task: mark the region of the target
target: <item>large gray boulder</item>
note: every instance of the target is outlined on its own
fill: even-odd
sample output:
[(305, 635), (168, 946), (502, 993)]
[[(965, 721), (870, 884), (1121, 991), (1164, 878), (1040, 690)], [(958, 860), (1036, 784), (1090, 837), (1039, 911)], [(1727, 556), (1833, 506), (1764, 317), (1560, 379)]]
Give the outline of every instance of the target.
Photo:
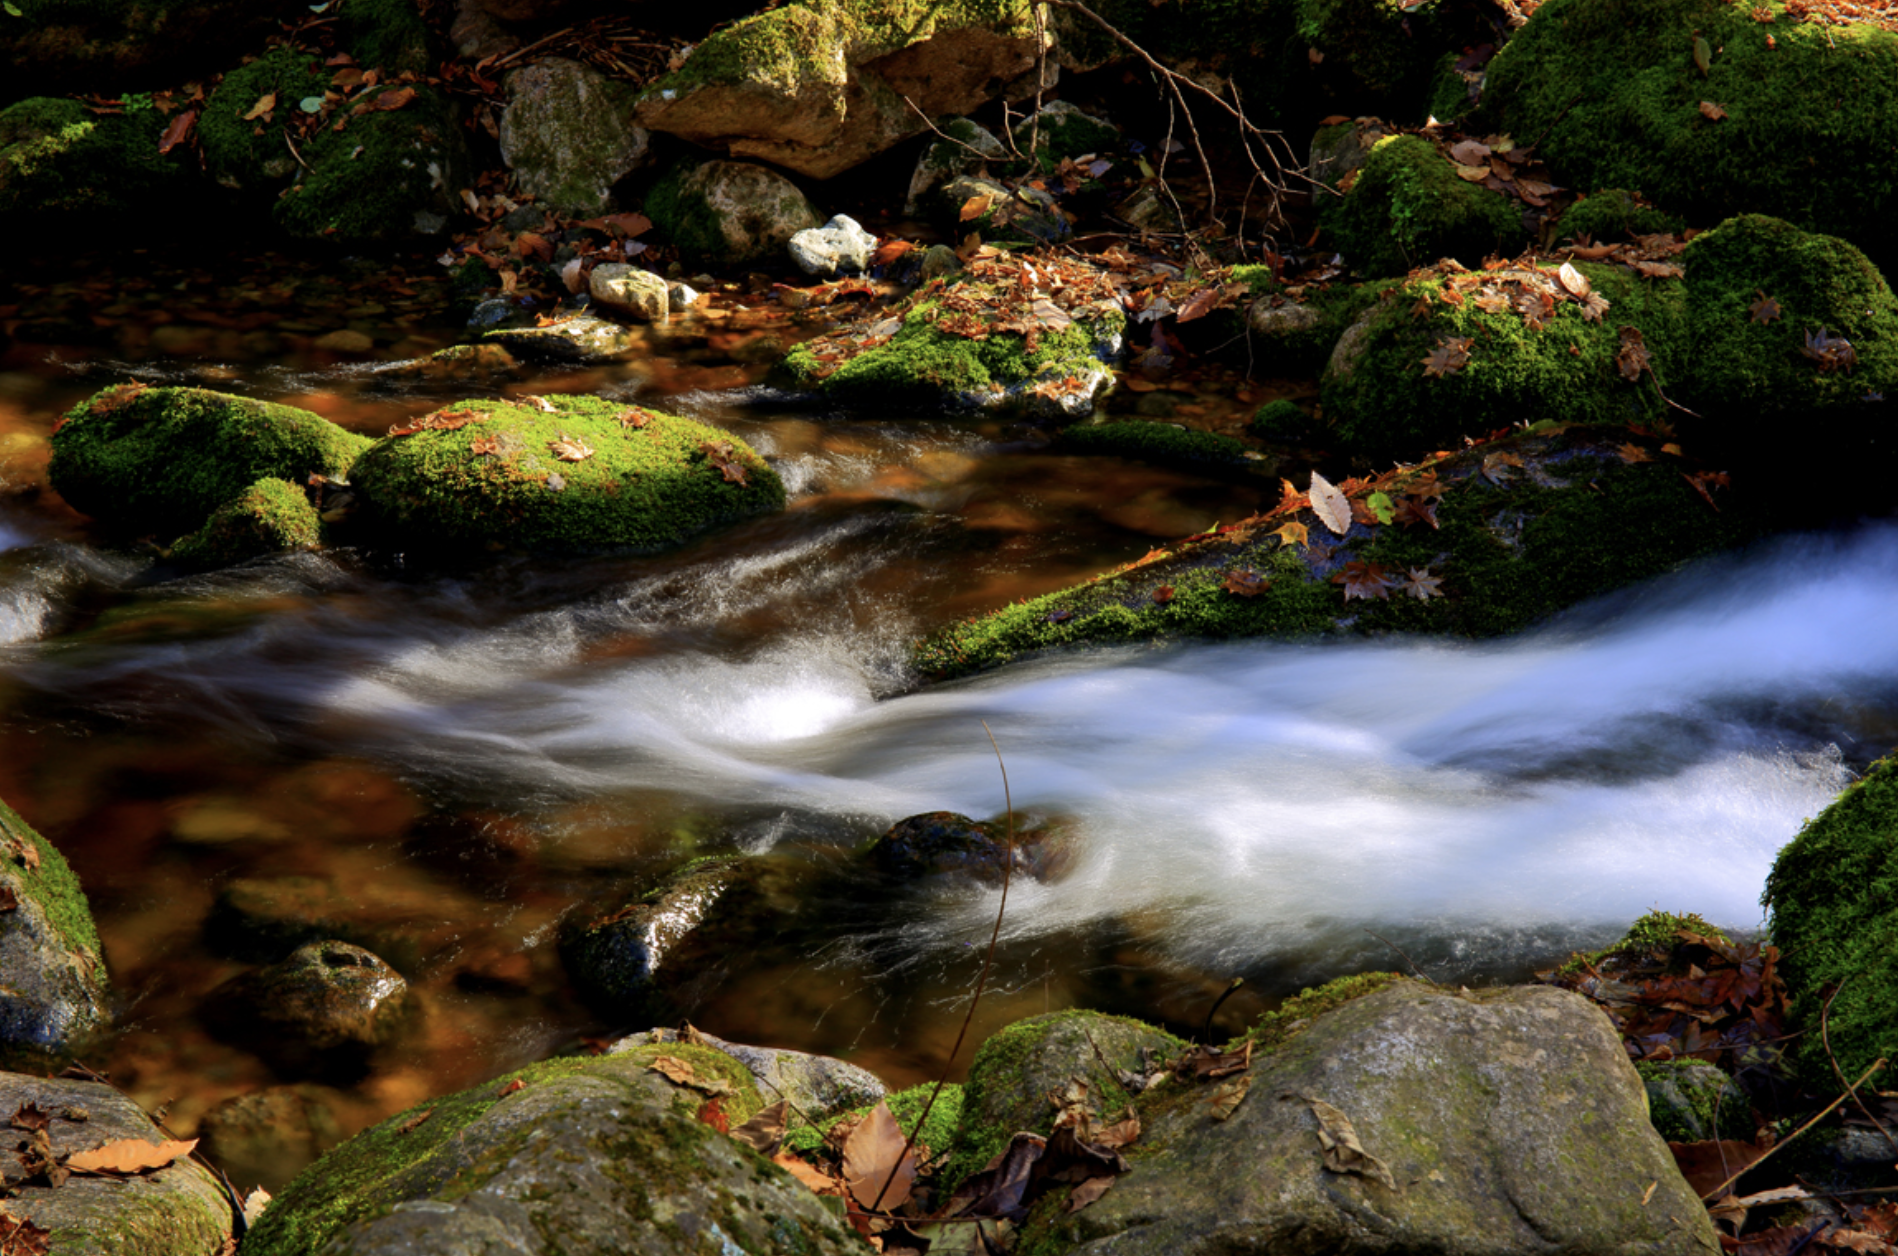
[[(722, 1115), (735, 1127), (763, 1106), (750, 1075), (736, 1060), (707, 1047), (666, 1043), (597, 1058), (549, 1060), (390, 1119), (328, 1153), (283, 1191), (245, 1238), (244, 1256), (309, 1256), (314, 1253), (388, 1256), (421, 1252), (546, 1254), (795, 1252), (813, 1256), (863, 1252), (865, 1248), (812, 1192), (762, 1156), (698, 1117), (711, 1089), (723, 1082)], [(650, 1067), (663, 1055), (691, 1065), (691, 1082), (682, 1085)]]
[(655, 82), (640, 98), (638, 118), (644, 125), (738, 157), (757, 157), (814, 178), (829, 178), (924, 130), (931, 118), (968, 113), (1035, 70), (1042, 41), (1029, 6), (999, 6), (979, 0), (892, 5), (871, 0), (837, 0), (833, 3), (785, 5), (726, 26), (702, 42), (678, 71)]
[[(125, 1177), (74, 1175), (55, 1188), (41, 1178), (11, 1176), (6, 1211), (50, 1232), (51, 1250), (63, 1256), (202, 1256), (222, 1250), (231, 1233), (234, 1215), (228, 1195), (207, 1170), (188, 1158), (179, 1158), (158, 1169)], [(125, 1139), (156, 1145), (168, 1139), (134, 1101), (108, 1085), (0, 1073), (0, 1113), (10, 1118), (29, 1104), (50, 1118), (44, 1131), (52, 1156), (61, 1158)], [(38, 1136), (17, 1126), (8, 1135), (24, 1144)]]
[[(1234, 1253), (1528, 1253), (1707, 1254), (1721, 1251), (1706, 1212), (1647, 1120), (1643, 1087), (1608, 1020), (1581, 996), (1541, 986), (1455, 993), (1401, 980), (1323, 1015), (1251, 1064), (1249, 1092), (1223, 1122), (1211, 1113), (1212, 1084), (1191, 1091), (1171, 1080), (1143, 1096), (1141, 1139), (1125, 1151), (1134, 1168), (1105, 1197), (1082, 1211), (1031, 1227), (1036, 1250), (1186, 1256)], [(1347, 1119), (1369, 1160), (1356, 1172), (1329, 1168), (1321, 1143), (1320, 1104)]]
[(506, 82), (509, 100), (500, 120), (501, 153), (523, 190), (533, 194), (542, 206), (581, 217), (601, 214), (613, 208), (612, 186), (646, 161), (651, 135), (634, 120), (635, 92), (583, 64), (560, 58), (549, 58), (510, 74)]
[(79, 880), (56, 850), (4, 802), (0, 802), (0, 1059), (11, 1065), (49, 1068), (74, 1054), (110, 1022), (109, 987), (101, 946)]

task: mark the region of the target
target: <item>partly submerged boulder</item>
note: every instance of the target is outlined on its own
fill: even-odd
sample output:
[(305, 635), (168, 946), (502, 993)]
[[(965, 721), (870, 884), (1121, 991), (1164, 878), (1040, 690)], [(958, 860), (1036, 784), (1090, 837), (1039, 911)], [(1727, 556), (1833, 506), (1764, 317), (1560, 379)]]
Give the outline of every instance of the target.
[(508, 102), (500, 122), (501, 153), (522, 189), (535, 195), (539, 203), (560, 212), (584, 217), (603, 213), (613, 207), (612, 186), (646, 161), (651, 135), (634, 120), (635, 90), (581, 63), (551, 56), (514, 72), (507, 79)]
[(1842, 22), (1794, 0), (1728, 5), (1705, 0), (1548, 0), (1489, 63), (1480, 116), (1497, 130), (1532, 138), (1562, 184), (1576, 188), (1637, 188), (1661, 207), (1699, 223), (1749, 211), (1773, 214), (1809, 230), (1842, 236), (1885, 264), (1897, 256), (1889, 228), (1898, 209), (1898, 171), (1888, 159), (1898, 142), (1898, 34), (1868, 22)]
[(204, 1019), (218, 1034), (255, 1052), (288, 1077), (316, 1074), (353, 1078), (360, 1076), (373, 1053), (398, 1039), (412, 1012), (405, 979), (374, 953), (345, 942), (328, 940), (304, 945), (279, 962), (231, 979), (208, 995)]
[(647, 195), (643, 209), (686, 255), (708, 265), (733, 265), (780, 255), (797, 232), (820, 226), (822, 217), (797, 186), (778, 172), (748, 162), (712, 161), (676, 165)]
[(0, 899), (11, 903), (0, 911), (0, 1064), (41, 1069), (57, 1066), (83, 1048), (110, 1023), (109, 984), (101, 946), (82, 887), (64, 858), (17, 813), (0, 800)]
[(905, 880), (946, 874), (963, 876), (987, 884), (1000, 884), (1007, 869), (1043, 881), (1055, 881), (1067, 870), (1073, 855), (1073, 833), (1061, 820), (1036, 823), (1015, 831), (1012, 823), (1002, 819), (981, 822), (955, 812), (937, 811), (905, 817), (885, 832), (869, 849), (870, 860), (884, 875)]
[[(1891, 1010), (1898, 1005), (1898, 759), (1887, 758), (1878, 762), (1779, 852), (1765, 886), (1770, 936), (1781, 953), (1780, 971), (1786, 982), (1793, 1025), (1806, 1031), (1792, 1043), (1791, 1056), (1804, 1079), (1816, 1089), (1837, 1086), (1828, 1051), (1849, 1080), (1856, 1080), (1875, 1058), (1898, 1059), (1898, 1022)], [(1826, 1021), (1826, 1042), (1818, 1034), (1822, 1012)]]
[(968, 113), (1035, 68), (1041, 38), (1029, 6), (982, 0), (896, 0), (831, 0), (825, 3), (790, 3), (743, 19), (706, 37), (677, 71), (655, 82), (640, 98), (638, 118), (644, 125), (738, 157), (759, 158), (814, 178), (829, 178), (928, 128), (930, 118)]
[(1624, 428), (1548, 425), (1337, 487), (1344, 531), (1334, 533), (1308, 505), (1308, 494), (1292, 494), (1274, 510), (1174, 544), (1087, 582), (941, 629), (919, 646), (914, 659), (923, 672), (941, 678), (978, 671), (1036, 651), (1085, 643), (1148, 641), (1170, 637), (1300, 637), (1395, 630), (1481, 637), (1514, 631), (1589, 597), (1654, 575), (1754, 535), (1758, 526), (1717, 477), (1660, 448), (1657, 438)]
[(781, 480), (759, 455), (735, 436), (690, 419), (586, 396), (555, 396), (507, 401), (482, 399), (459, 402), (395, 429), (359, 457), (350, 477), (373, 543), (446, 552), (508, 547), (540, 552), (665, 549), (710, 528), (782, 508), (785, 498)]
[(1078, 1212), (1038, 1208), (1022, 1240), (1035, 1251), (1200, 1256), (1231, 1252), (1370, 1254), (1409, 1250), (1495, 1256), (1528, 1251), (1714, 1255), (1720, 1248), (1706, 1211), (1646, 1119), (1644, 1090), (1612, 1028), (1594, 1007), (1578, 995), (1537, 986), (1457, 994), (1403, 979), (1344, 1003), (1270, 1045), (1256, 1045), (1244, 1074), (1203, 1083), (1172, 1078), (1140, 1095), (1140, 1139), (1122, 1150), (1132, 1167), (1105, 1196)]
[(117, 526), (171, 538), (200, 526), (215, 511), (249, 491), (258, 480), (278, 479), (301, 485), (313, 474), (345, 479), (353, 460), (372, 443), (306, 410), (202, 389), (124, 384), (105, 389), (67, 413), (52, 434), (51, 484), (76, 509)]
[[(602, 1256), (619, 1252), (800, 1252), (815, 1256), (863, 1252), (863, 1246), (810, 1190), (759, 1154), (696, 1116), (708, 1097), (690, 1083), (723, 1084), (722, 1113), (735, 1127), (763, 1105), (749, 1072), (733, 1058), (707, 1047), (668, 1043), (595, 1058), (548, 1060), (392, 1118), (335, 1148), (286, 1187), (244, 1238), (246, 1256), (303, 1256), (324, 1250), (379, 1256), (418, 1251), (547, 1251), (550, 1234), (568, 1256)], [(651, 1066), (666, 1055), (689, 1067), (691, 1080), (681, 1085)]]
[(661, 1028), (620, 1038), (609, 1049), (609, 1054), (619, 1054), (654, 1044), (685, 1042), (716, 1049), (747, 1067), (766, 1097), (787, 1099), (798, 1116), (823, 1126), (843, 1113), (866, 1109), (886, 1097), (886, 1087), (876, 1076), (864, 1068), (830, 1056), (730, 1042), (691, 1027), (683, 1032)]
[[(627, 355), (637, 342), (634, 332), (623, 323), (581, 311), (542, 325), (496, 328), (483, 334), (480, 346), (497, 348), (511, 356), (530, 362), (585, 363), (614, 361)], [(452, 349), (442, 351), (437, 357), (456, 352)]]
[(173, 543), (169, 557), (183, 565), (200, 569), (227, 566), (274, 554), (316, 548), (321, 541), (321, 519), (304, 490), (280, 478), (259, 479), (234, 498), (219, 506), (199, 529)]

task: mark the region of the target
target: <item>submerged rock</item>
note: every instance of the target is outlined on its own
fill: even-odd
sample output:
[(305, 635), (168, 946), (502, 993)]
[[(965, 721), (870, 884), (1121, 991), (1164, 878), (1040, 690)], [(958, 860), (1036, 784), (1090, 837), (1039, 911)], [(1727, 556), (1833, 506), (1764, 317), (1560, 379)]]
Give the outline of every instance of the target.
[(661, 179), (648, 195), (643, 209), (687, 256), (709, 265), (732, 265), (778, 256), (798, 232), (819, 226), (823, 219), (801, 190), (781, 174), (758, 165), (730, 161), (714, 161), (698, 164), (682, 163)]
[(0, 801), (0, 1061), (12, 1067), (55, 1068), (85, 1047), (110, 1023), (109, 986), (102, 949), (83, 889), (64, 858), (12, 809)]
[[(75, 1256), (203, 1256), (223, 1250), (231, 1238), (234, 1211), (222, 1186), (203, 1166), (184, 1156), (159, 1169), (122, 1178), (75, 1174), (54, 1188), (42, 1178), (11, 1178), (6, 1212), (51, 1232), (50, 1251)], [(131, 1098), (107, 1085), (0, 1073), (0, 1106), (10, 1115), (31, 1104), (50, 1117), (45, 1130), (53, 1155), (62, 1158), (124, 1139), (157, 1145), (169, 1139)], [(13, 1137), (24, 1143), (28, 1135), (16, 1132)], [(47, 1250), (20, 1246), (19, 1251)]]
[(322, 1154), (343, 1141), (343, 1132), (332, 1110), (337, 1091), (310, 1083), (271, 1087), (227, 1099), (205, 1114), (198, 1124), (201, 1152), (243, 1190), (257, 1184), (274, 1193)]
[(906, 216), (914, 217), (925, 214), (932, 192), (943, 183), (962, 175), (980, 175), (986, 173), (987, 162), (1004, 158), (1005, 151), (999, 139), (987, 129), (967, 118), (953, 118), (937, 124), (942, 135), (924, 149), (912, 174), (903, 211)]
[(247, 493), (258, 480), (278, 479), (301, 485), (313, 474), (345, 479), (353, 460), (372, 443), (306, 410), (200, 389), (124, 384), (105, 389), (67, 413), (52, 434), (51, 484), (75, 509), (117, 526), (171, 538), (202, 525), (215, 510)]
[[(1123, 1152), (1134, 1166), (1107, 1195), (1076, 1214), (1040, 1209), (1022, 1238), (1036, 1250), (1194, 1256), (1239, 1250), (1274, 1253), (1427, 1251), (1506, 1254), (1527, 1251), (1688, 1253), (1709, 1256), (1721, 1250), (1706, 1212), (1645, 1117), (1645, 1092), (1611, 1026), (1589, 1002), (1569, 992), (1533, 987), (1455, 995), (1403, 979), (1326, 1012), (1250, 1058), (1249, 1087), (1226, 1120), (1208, 1114), (1216, 1083), (1166, 1081), (1137, 1099), (1143, 1123), (1139, 1140)], [(1347, 1119), (1369, 1160), (1350, 1172), (1324, 1154), (1321, 1131), (1337, 1114)]]
[(646, 322), (665, 324), (669, 319), (671, 299), (668, 281), (653, 272), (622, 263), (605, 263), (594, 267), (589, 275), (589, 290), (594, 299), (622, 315)]
[(291, 1076), (315, 1074), (352, 1076), (361, 1073), (374, 1051), (397, 1040), (410, 1014), (407, 982), (372, 952), (345, 942), (331, 940), (303, 945), (280, 962), (232, 979), (209, 995), (204, 1018), (223, 1036), (259, 1054), (281, 1074)]
[(576, 313), (543, 326), (504, 327), (486, 332), (480, 343), (497, 347), (518, 358), (532, 362), (571, 363), (593, 363), (615, 361), (627, 355), (637, 344), (634, 332), (623, 324), (588, 313)]
[(820, 5), (789, 5), (740, 20), (706, 37), (677, 71), (657, 81), (640, 96), (639, 117), (644, 125), (738, 157), (759, 158), (810, 177), (827, 179), (928, 128), (928, 119), (968, 113), (1035, 69), (1040, 37), (1030, 12), (973, 0), (926, 4), (838, 0)]
[(869, 858), (884, 875), (905, 879), (946, 874), (964, 875), (987, 884), (999, 884), (1007, 866), (1043, 882), (1055, 880), (1067, 869), (1072, 857), (1072, 841), (1065, 824), (1042, 823), (1016, 833), (1012, 851), (1008, 839), (1008, 825), (1002, 820), (979, 822), (958, 813), (938, 811), (908, 817), (897, 822), (870, 847)]
[(666, 549), (706, 529), (781, 509), (786, 498), (779, 477), (748, 445), (728, 433), (686, 418), (591, 397), (568, 395), (510, 401), (479, 399), (459, 402), (420, 418), (375, 444), (357, 460), (350, 478), (361, 504), (364, 533), (377, 543), (420, 551), (478, 553), (497, 546), (541, 552)]
[(238, 496), (215, 509), (202, 527), (174, 543), (169, 556), (188, 567), (211, 568), (231, 565), (259, 557), (317, 547), (321, 538), (321, 520), (304, 491), (286, 480), (260, 479)]
[(611, 80), (585, 64), (552, 56), (507, 75), (508, 103), (501, 116), (499, 140), (503, 158), (523, 190), (554, 211), (584, 217), (602, 214), (613, 208), (612, 186), (646, 162), (651, 135), (634, 120), (635, 89)]
[(756, 1152), (697, 1118), (707, 1094), (672, 1081), (650, 1066), (662, 1055), (689, 1063), (696, 1079), (729, 1087), (719, 1106), (734, 1127), (764, 1106), (750, 1075), (736, 1060), (707, 1047), (666, 1043), (603, 1057), (545, 1061), (390, 1119), (332, 1150), (284, 1190), (244, 1238), (246, 1256), (301, 1256), (328, 1250), (382, 1256), (419, 1251), (548, 1251), (550, 1234), (567, 1256), (602, 1256), (622, 1252), (800, 1252), (815, 1256), (861, 1252), (865, 1248), (810, 1190)]

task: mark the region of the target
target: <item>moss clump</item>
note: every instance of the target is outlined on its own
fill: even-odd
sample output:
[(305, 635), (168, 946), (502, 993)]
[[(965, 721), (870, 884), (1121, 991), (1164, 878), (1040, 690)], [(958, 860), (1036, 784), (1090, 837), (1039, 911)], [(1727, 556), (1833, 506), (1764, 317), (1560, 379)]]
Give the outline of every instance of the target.
[(31, 847), (38, 856), (38, 868), (16, 870), (11, 876), (19, 892), (34, 898), (68, 949), (100, 973), (105, 972), (102, 945), (84, 892), (78, 878), (62, 855), (14, 810), (0, 800), (0, 837), (15, 848)]
[[(1189, 539), (1125, 569), (940, 630), (916, 648), (914, 664), (932, 678), (964, 675), (1054, 647), (1185, 638), (1308, 637), (1332, 633), (1420, 632), (1481, 638), (1512, 632), (1594, 595), (1664, 572), (1691, 558), (1756, 536), (1760, 525), (1741, 503), (1723, 497), (1716, 513), (1668, 457), (1628, 464), (1616, 448), (1636, 435), (1620, 428), (1549, 427), (1435, 459), (1366, 484), (1347, 482), (1349, 495), (1371, 510), (1374, 492), (1394, 502), (1433, 481), (1445, 491), (1433, 508), (1439, 527), (1357, 523), (1332, 548), (1282, 544), (1281, 524), (1295, 524), (1313, 540), (1327, 535), (1309, 509), (1246, 521), (1214, 534)], [(1427, 599), (1387, 586), (1386, 595), (1347, 600), (1341, 582), (1350, 563), (1374, 564), (1399, 583), (1416, 570), (1440, 582)], [(1227, 587), (1234, 576), (1258, 576), (1240, 592)]]
[[(293, 236), (345, 244), (381, 242), (437, 232), (457, 209), (457, 192), (469, 182), (467, 149), (443, 94), (429, 85), (382, 86), (359, 94), (342, 131), (326, 126), (300, 151), (309, 168), (274, 207), (277, 223)], [(413, 90), (415, 96), (400, 108), (357, 113), (353, 109), (395, 90)]]
[(1249, 1041), (1257, 1052), (1271, 1052), (1307, 1026), (1316, 1017), (1401, 979), (1401, 974), (1390, 972), (1374, 972), (1337, 978), (1316, 988), (1308, 988), (1286, 1000), (1277, 1008), (1263, 1014), (1251, 1028), (1227, 1044), (1226, 1050), (1238, 1050)]
[(724, 161), (699, 162), (680, 160), (650, 189), (643, 202), (644, 212), (687, 257), (724, 266), (777, 255), (795, 232), (820, 225), (823, 220), (802, 192), (784, 176), (760, 166)]
[[(927, 1158), (919, 1154), (919, 1160), (935, 1160), (945, 1155), (952, 1144), (963, 1110), (963, 1086), (955, 1083), (944, 1084), (933, 1105), (929, 1106), (930, 1097), (937, 1089), (935, 1083), (923, 1083), (886, 1096), (885, 1101), (905, 1136), (915, 1135), (919, 1147), (927, 1150)], [(874, 1109), (872, 1105), (848, 1110), (832, 1120), (825, 1129), (801, 1123), (787, 1133), (784, 1149), (803, 1156), (825, 1145), (828, 1128), (853, 1126)], [(918, 1133), (917, 1125), (927, 1106), (928, 1117)]]
[(1650, 1119), (1660, 1137), (1671, 1142), (1696, 1142), (1719, 1138), (1751, 1140), (1756, 1130), (1750, 1103), (1730, 1077), (1716, 1066), (1692, 1058), (1662, 1062), (1636, 1061), (1634, 1065), (1647, 1090)]
[(1291, 400), (1277, 399), (1262, 406), (1248, 423), (1248, 432), (1264, 441), (1289, 444), (1300, 444), (1314, 439), (1324, 430), (1323, 423)]
[(1341, 336), (1390, 286), (1388, 282), (1308, 287), (1296, 296), (1274, 293), (1262, 297), (1246, 312), (1243, 336), (1234, 339), (1230, 356), (1244, 359), (1251, 371), (1291, 378), (1321, 374)]
[(392, 73), (407, 71), (426, 73), (431, 67), (429, 31), (414, 0), (343, 0), (337, 11), (342, 36), (358, 64)]
[(1359, 273), (1371, 275), (1397, 275), (1447, 256), (1474, 267), (1492, 253), (1514, 253), (1526, 239), (1517, 209), (1506, 197), (1457, 177), (1453, 163), (1427, 141), (1415, 136), (1398, 135), (1379, 140), (1343, 199), (1322, 198), (1319, 203), (1320, 223), (1329, 241)]
[[(687, 418), (615, 404), (589, 396), (546, 397), (547, 410), (495, 400), (459, 401), (423, 421), (445, 425), (379, 441), (357, 461), (351, 479), (383, 541), (393, 545), (462, 551), (507, 547), (542, 552), (665, 549), (709, 528), (782, 508), (786, 495), (777, 474), (751, 449), (732, 435)], [(555, 446), (563, 443), (592, 450), (576, 461), (563, 460)]]
[(1818, 1029), (1828, 992), (1836, 990), (1826, 1022), (1831, 1049), (1847, 1079), (1856, 1079), (1875, 1058), (1898, 1059), (1898, 955), (1898, 758), (1880, 760), (1781, 850), (1767, 879), (1763, 901), (1770, 911), (1769, 933), (1781, 953), (1780, 971), (1787, 984), (1792, 1027), (1803, 1032), (1790, 1048), (1794, 1066), (1807, 1083), (1828, 1091), (1837, 1086)]
[(1680, 233), (1685, 225), (1682, 220), (1647, 203), (1639, 194), (1619, 189), (1607, 189), (1579, 199), (1564, 210), (1556, 225), (1556, 237), (1567, 240), (1591, 239), (1598, 242), (1620, 241), (1642, 235)]
[[(1659, 205), (1692, 221), (1715, 221), (1742, 211), (1764, 212), (1850, 240), (1886, 264), (1894, 255), (1889, 228), (1898, 202), (1898, 169), (1889, 158), (1898, 147), (1898, 35), (1867, 24), (1834, 25), (1797, 20), (1784, 0), (1729, 5), (1715, 0), (1549, 0), (1489, 65), (1481, 117), (1487, 128), (1540, 138), (1538, 150), (1565, 185), (1601, 188), (1640, 188)], [(1696, 37), (1713, 53), (1705, 73), (1694, 62)], [(1701, 115), (1700, 101), (1716, 102), (1727, 114), (1717, 122)]]
[(1725, 932), (1695, 913), (1677, 914), (1656, 910), (1645, 914), (1634, 922), (1618, 941), (1595, 951), (1575, 954), (1557, 972), (1568, 974), (1595, 967), (1614, 956), (1645, 956), (1652, 952), (1670, 950), (1677, 944), (1679, 931), (1684, 930), (1724, 942), (1731, 941)]
[[(284, 44), (252, 62), (229, 73), (208, 98), (197, 127), (208, 174), (221, 185), (235, 189), (257, 189), (287, 180), (299, 168), (284, 137), (286, 119), (301, 116), (299, 101), (310, 96), (323, 96), (331, 78), (318, 57)], [(274, 93), (277, 102), (270, 121), (243, 119), (262, 98)]]
[(18, 229), (67, 233), (111, 222), (115, 230), (162, 218), (187, 174), (183, 147), (163, 155), (157, 150), (168, 119), (151, 108), (114, 115), (93, 114), (76, 99), (30, 98), (0, 109), (0, 220)]
[[(450, 1150), (456, 1137), (500, 1103), (516, 1081), (528, 1088), (576, 1075), (590, 1075), (619, 1088), (635, 1091), (637, 1073), (662, 1054), (687, 1061), (698, 1077), (722, 1080), (734, 1089), (724, 1098), (723, 1109), (734, 1126), (751, 1117), (762, 1105), (749, 1071), (731, 1057), (710, 1048), (669, 1043), (638, 1048), (604, 1058), (566, 1058), (544, 1061), (392, 1117), (354, 1137), (319, 1159), (282, 1190), (244, 1239), (246, 1256), (304, 1256), (317, 1251), (351, 1224), (383, 1214), (406, 1197), (410, 1183), (405, 1171), (439, 1151)], [(492, 1154), (456, 1173), (453, 1182), (436, 1183), (460, 1196), (477, 1189), (505, 1164), (505, 1157)], [(705, 1096), (681, 1086), (672, 1097), (673, 1116), (691, 1121)], [(635, 1093), (628, 1102), (643, 1102)], [(426, 1109), (426, 1120), (414, 1121)]]
[(175, 536), (201, 525), (213, 511), (243, 494), (260, 479), (280, 479), (302, 484), (312, 474), (344, 479), (354, 459), (372, 443), (308, 411), (195, 388), (153, 388), (132, 384), (105, 389), (69, 412), (54, 430), (49, 477), (54, 487), (77, 510), (113, 524), (163, 536)]
[(287, 481), (273, 478), (256, 481), (236, 498), (218, 507), (200, 529), (174, 543), (170, 557), (186, 566), (204, 568), (227, 566), (254, 558), (294, 550), (316, 548), (320, 542), (321, 521), (304, 491)]
[(1058, 453), (1114, 456), (1200, 471), (1252, 473), (1245, 445), (1234, 438), (1160, 422), (1122, 421), (1069, 427), (1062, 432), (1053, 449)]

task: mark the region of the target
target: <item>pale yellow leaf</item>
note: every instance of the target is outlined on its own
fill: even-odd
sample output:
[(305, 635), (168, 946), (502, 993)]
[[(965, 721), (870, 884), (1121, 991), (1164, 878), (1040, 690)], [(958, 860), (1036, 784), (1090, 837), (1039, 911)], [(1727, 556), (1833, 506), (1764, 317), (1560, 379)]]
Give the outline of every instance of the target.
[(1322, 523), (1335, 535), (1342, 536), (1349, 531), (1351, 524), (1351, 509), (1345, 494), (1329, 482), (1319, 472), (1313, 471), (1308, 492), (1312, 508)]

